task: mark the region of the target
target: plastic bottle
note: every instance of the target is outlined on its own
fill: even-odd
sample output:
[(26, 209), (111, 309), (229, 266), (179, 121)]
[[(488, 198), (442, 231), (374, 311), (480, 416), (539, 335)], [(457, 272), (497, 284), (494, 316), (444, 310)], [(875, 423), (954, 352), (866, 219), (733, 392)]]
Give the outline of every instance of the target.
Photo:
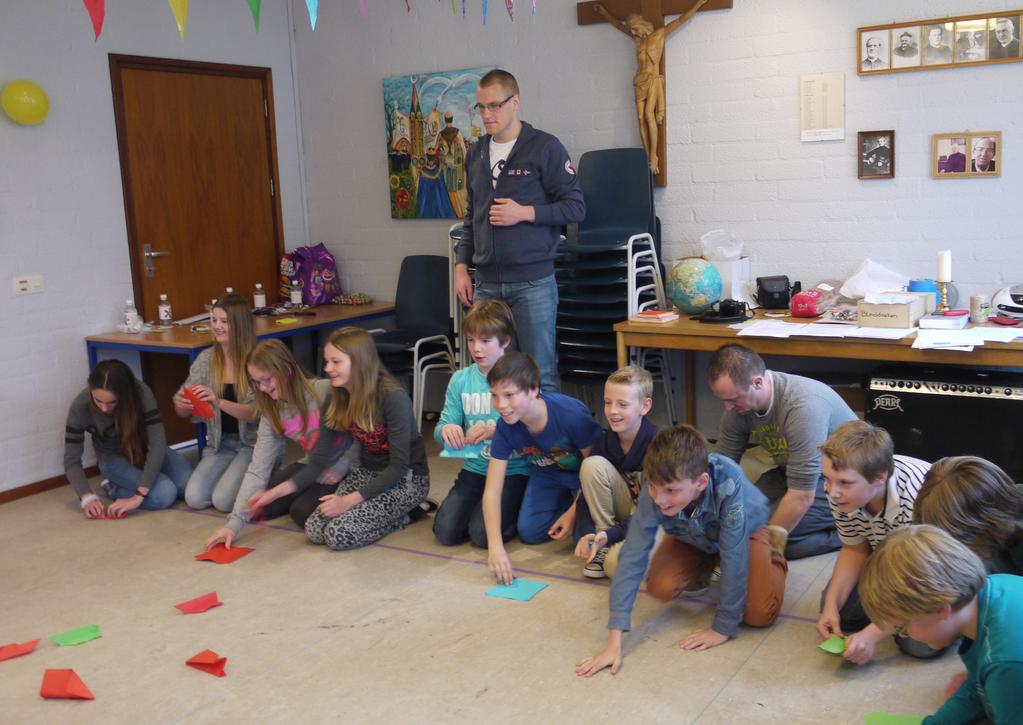
[(266, 294), (261, 283), (256, 283), (253, 298), (254, 308), (263, 308), (267, 306)]
[(297, 279), (291, 280), (290, 297), (290, 301), (292, 305), (302, 305), (302, 290)]
[(173, 321), (172, 309), (170, 303), (169, 303), (167, 294), (159, 294), (160, 301), (158, 307), (158, 319), (160, 323), (169, 324)]
[(138, 326), (139, 322), (139, 316), (133, 300), (127, 299), (125, 305), (123, 316), (123, 322), (126, 328), (133, 328)]

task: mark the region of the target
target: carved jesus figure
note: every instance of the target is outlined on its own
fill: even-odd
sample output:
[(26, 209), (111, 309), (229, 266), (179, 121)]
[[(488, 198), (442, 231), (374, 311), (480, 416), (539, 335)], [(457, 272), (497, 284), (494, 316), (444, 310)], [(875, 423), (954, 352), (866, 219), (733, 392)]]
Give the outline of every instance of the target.
[(641, 15), (635, 13), (628, 16), (624, 21), (614, 16), (600, 3), (593, 8), (610, 24), (632, 38), (636, 47), (637, 66), (634, 81), (636, 111), (643, 145), (648, 154), (651, 173), (659, 174), (658, 141), (659, 126), (663, 124), (665, 115), (665, 81), (660, 69), (666, 38), (692, 17), (708, 0), (699, 0), (685, 13), (661, 28), (655, 28), (651, 22)]

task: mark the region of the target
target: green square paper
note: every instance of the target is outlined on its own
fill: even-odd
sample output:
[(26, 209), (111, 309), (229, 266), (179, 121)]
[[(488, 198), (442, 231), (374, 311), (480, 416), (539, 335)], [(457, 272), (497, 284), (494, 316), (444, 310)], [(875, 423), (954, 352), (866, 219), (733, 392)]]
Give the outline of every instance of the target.
[(92, 640), (101, 637), (98, 625), (93, 624), (59, 633), (48, 637), (49, 640), (59, 646), (69, 646), (78, 645)]

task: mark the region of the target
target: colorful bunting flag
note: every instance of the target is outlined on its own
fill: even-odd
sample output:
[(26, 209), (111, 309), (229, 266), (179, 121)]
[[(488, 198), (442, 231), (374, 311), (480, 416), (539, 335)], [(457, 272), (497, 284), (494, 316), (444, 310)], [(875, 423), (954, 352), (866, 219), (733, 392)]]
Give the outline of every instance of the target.
[(483, 24), (486, 25), (487, 23), (488, 7), (489, 3), (488, 0), (483, 0), (482, 5)]
[(105, 15), (105, 0), (82, 0), (89, 14), (93, 26), (96, 42), (101, 34)]
[(531, 16), (536, 16), (537, 14), (537, 3), (536, 5), (537, 0), (532, 0)]
[(365, 0), (359, 0), (360, 15), (363, 17), (366, 17), (366, 4)]
[(514, 0), (505, 0), (506, 8), (510, 18), (513, 23), (514, 21)]
[(411, 14), (411, 9), (410, 0), (405, 0), (406, 8), (407, 12)]
[(180, 39), (183, 41), (185, 37), (188, 12), (189, 0), (167, 0), (173, 12), (179, 32)]
[(251, 12), (253, 17), (255, 28), (258, 34), (260, 27), (260, 22), (261, 0), (247, 0)]
[(317, 23), (318, 5), (318, 0), (306, 0), (306, 3), (310, 18), (311, 26), (314, 31)]

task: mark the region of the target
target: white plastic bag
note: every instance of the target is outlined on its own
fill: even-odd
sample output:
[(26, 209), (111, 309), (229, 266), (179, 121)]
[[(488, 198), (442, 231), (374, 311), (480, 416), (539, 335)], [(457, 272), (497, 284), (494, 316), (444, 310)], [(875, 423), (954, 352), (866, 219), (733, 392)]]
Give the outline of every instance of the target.
[(843, 297), (858, 299), (879, 293), (902, 289), (908, 284), (909, 278), (867, 258), (858, 269), (841, 287), (840, 293)]
[(743, 243), (735, 234), (723, 229), (717, 229), (708, 232), (701, 236), (702, 257), (709, 261), (733, 261), (741, 258)]

